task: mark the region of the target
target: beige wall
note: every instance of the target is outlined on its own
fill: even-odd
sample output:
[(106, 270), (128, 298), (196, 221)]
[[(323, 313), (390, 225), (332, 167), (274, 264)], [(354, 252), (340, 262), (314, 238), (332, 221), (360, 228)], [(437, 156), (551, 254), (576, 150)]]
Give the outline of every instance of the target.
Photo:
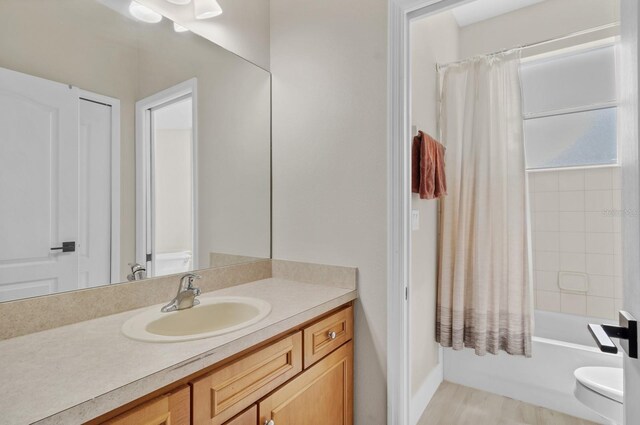
[(226, 49), (268, 70), (270, 66), (269, 12), (270, 0), (217, 0), (223, 10), (223, 14), (211, 19), (201, 20), (195, 20), (192, 3), (186, 6), (175, 5), (165, 0), (137, 0), (141, 3), (145, 4), (173, 20)]
[[(411, 252), (410, 313), (410, 370), (412, 394), (416, 396), (426, 381), (430, 373), (438, 364), (438, 345), (435, 341), (435, 315), (437, 274), (438, 200), (422, 200), (415, 193), (412, 197), (412, 209), (420, 211), (420, 229), (412, 231)], [(410, 29), (411, 57), (411, 67), (412, 125), (421, 130), (437, 138), (437, 83), (436, 64), (449, 62), (457, 59), (459, 28), (451, 12), (447, 12), (412, 22)]]
[(193, 77), (198, 77), (199, 138), (198, 151), (200, 239), (200, 263), (203, 267), (209, 264), (210, 252), (261, 257), (270, 257), (270, 73), (192, 33), (175, 34), (170, 21), (165, 19), (160, 25), (139, 24), (92, 0), (2, 0), (0, 4), (0, 66), (51, 80), (70, 84), (92, 92), (118, 98), (121, 102), (121, 280), (125, 279), (129, 263), (135, 262), (135, 136), (134, 117), (136, 101)]
[(500, 50), (560, 37), (576, 32), (614, 22), (619, 21), (619, 0), (548, 0), (516, 11), (471, 25), (462, 28), (460, 34), (460, 58), (466, 58), (480, 54), (490, 53)]
[(273, 154), (274, 202), (273, 241), (275, 258), (359, 267), (358, 282), (359, 299), (356, 304), (355, 361), (355, 424), (382, 424), (386, 422), (387, 218), (387, 4), (385, 0), (271, 0), (271, 66), (273, 82)]

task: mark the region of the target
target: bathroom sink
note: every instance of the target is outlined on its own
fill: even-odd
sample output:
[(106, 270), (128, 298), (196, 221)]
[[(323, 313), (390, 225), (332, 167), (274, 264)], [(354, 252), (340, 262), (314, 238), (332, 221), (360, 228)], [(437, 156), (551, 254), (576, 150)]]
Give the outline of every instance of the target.
[(127, 320), (122, 327), (122, 332), (128, 337), (136, 340), (150, 342), (178, 342), (212, 337), (235, 331), (252, 325), (263, 319), (269, 314), (271, 307), (269, 303), (259, 299), (247, 297), (223, 297), (200, 298), (200, 305), (187, 309), (165, 313), (160, 312), (161, 306), (155, 306)]

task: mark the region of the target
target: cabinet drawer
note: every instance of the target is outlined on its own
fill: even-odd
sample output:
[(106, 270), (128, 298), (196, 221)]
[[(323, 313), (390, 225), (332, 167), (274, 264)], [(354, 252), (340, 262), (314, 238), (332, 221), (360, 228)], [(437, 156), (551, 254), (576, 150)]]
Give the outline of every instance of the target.
[(193, 425), (219, 425), (230, 419), (297, 374), (302, 370), (302, 332), (298, 332), (247, 355), (191, 383), (193, 398)]
[(142, 404), (114, 418), (103, 423), (103, 425), (190, 425), (190, 391), (189, 387), (184, 387), (174, 392), (149, 401)]
[(224, 423), (224, 425), (257, 425), (257, 405), (253, 405), (251, 408), (235, 417), (229, 421)]
[(304, 329), (304, 365), (305, 369), (312, 365), (330, 353), (341, 345), (353, 338), (353, 307), (349, 306), (311, 325)]

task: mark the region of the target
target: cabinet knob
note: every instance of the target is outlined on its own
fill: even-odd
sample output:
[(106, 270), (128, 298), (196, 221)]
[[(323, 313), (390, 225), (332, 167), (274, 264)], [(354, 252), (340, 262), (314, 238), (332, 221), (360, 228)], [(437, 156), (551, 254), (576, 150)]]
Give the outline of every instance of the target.
[(335, 331), (329, 331), (327, 335), (328, 335), (329, 339), (334, 340), (336, 339), (337, 335)]
[(266, 421), (264, 425), (275, 425), (275, 422), (273, 420), (270, 420)]

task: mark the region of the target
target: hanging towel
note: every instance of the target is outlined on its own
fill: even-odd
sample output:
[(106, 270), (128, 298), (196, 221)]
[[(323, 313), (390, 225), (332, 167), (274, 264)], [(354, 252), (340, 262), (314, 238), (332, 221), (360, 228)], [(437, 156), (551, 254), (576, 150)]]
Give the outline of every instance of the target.
[(419, 134), (414, 137), (412, 148), (412, 193), (419, 193), (421, 199), (434, 199), (447, 195), (444, 159), (445, 147), (429, 135), (419, 130)]

